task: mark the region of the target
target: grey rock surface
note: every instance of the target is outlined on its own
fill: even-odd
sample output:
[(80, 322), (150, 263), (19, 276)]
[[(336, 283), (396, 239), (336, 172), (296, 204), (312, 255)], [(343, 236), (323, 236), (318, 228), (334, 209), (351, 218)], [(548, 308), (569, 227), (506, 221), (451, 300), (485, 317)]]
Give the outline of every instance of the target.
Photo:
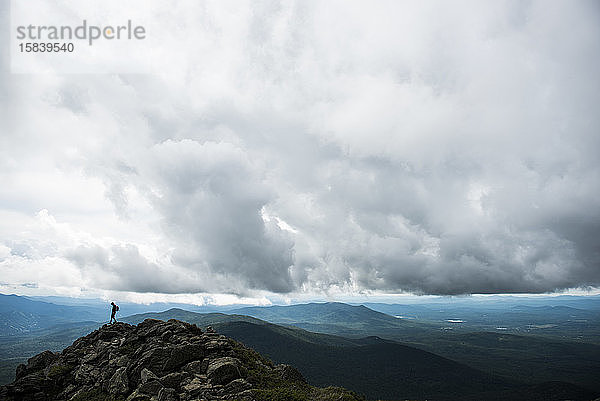
[[(17, 368), (16, 381), (0, 388), (0, 399), (8, 401), (52, 401), (69, 400), (76, 396), (82, 399), (98, 394), (105, 394), (129, 401), (181, 401), (204, 400), (229, 400), (254, 401), (253, 385), (247, 379), (248, 364), (259, 363), (261, 368), (277, 374), (274, 366), (268, 366), (267, 360), (255, 361), (248, 357), (250, 350), (231, 339), (216, 333), (204, 333), (198, 326), (175, 320), (163, 321), (148, 319), (136, 326), (120, 322), (104, 326), (84, 337), (80, 338), (60, 353), (44, 352), (29, 359), (28, 363)], [(243, 363), (239, 356), (247, 359)]]

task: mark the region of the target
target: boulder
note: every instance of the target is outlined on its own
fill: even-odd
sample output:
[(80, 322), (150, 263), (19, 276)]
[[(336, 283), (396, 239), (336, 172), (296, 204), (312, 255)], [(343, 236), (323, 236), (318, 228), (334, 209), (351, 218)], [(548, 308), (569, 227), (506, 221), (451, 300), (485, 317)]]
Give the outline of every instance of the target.
[(158, 396), (158, 401), (177, 401), (180, 399), (179, 398), (176, 392), (173, 388), (164, 388), (159, 391)]
[(141, 371), (140, 376), (141, 383), (145, 383), (149, 381), (150, 380), (158, 380), (158, 376), (157, 376), (151, 371), (145, 368), (144, 367)]
[(20, 379), (26, 375), (46, 368), (47, 367), (58, 358), (58, 355), (52, 352), (47, 350), (29, 359), (28, 360), (27, 365), (21, 364), (17, 367), (16, 374), (16, 379)]
[(188, 383), (184, 385), (182, 389), (184, 393), (188, 394), (192, 397), (194, 397), (198, 395), (202, 392), (208, 387), (206, 382), (197, 377), (196, 377)]
[(149, 395), (138, 392), (138, 390), (135, 390), (134, 392), (130, 394), (126, 400), (127, 401), (151, 401), (151, 397)]
[(17, 380), (27, 375), (27, 366), (24, 364), (19, 364), (16, 369), (16, 375), (15, 373), (16, 380)]
[(159, 392), (164, 386), (157, 380), (151, 380), (144, 383), (140, 384), (138, 388), (137, 389), (140, 393), (153, 395), (157, 395)]
[(244, 379), (235, 379), (228, 383), (225, 387), (225, 391), (229, 393), (238, 394), (250, 389), (253, 386)]
[(190, 376), (187, 372), (174, 372), (160, 378), (160, 381), (165, 387), (174, 389), (179, 390), (181, 386), (181, 382)]
[(164, 371), (168, 372), (178, 368), (182, 366), (191, 361), (202, 359), (204, 355), (204, 349), (202, 345), (198, 344), (185, 344), (187, 345), (182, 345), (171, 348), (169, 357), (165, 360), (162, 367)]
[(127, 367), (121, 367), (113, 374), (111, 378), (108, 386), (108, 390), (110, 394), (127, 394), (129, 391), (129, 384), (127, 374)]
[(242, 378), (242, 373), (241, 364), (238, 359), (230, 357), (222, 357), (210, 361), (207, 370), (207, 376), (212, 383), (224, 385), (236, 379)]
[(203, 361), (197, 360), (190, 362), (183, 367), (182, 370), (186, 372), (200, 374), (205, 372), (205, 368), (203, 368)]

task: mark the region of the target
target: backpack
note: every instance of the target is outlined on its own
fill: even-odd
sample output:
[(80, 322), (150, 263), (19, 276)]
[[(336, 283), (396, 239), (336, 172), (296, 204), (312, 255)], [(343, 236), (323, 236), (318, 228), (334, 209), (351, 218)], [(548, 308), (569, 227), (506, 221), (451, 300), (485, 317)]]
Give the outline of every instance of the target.
[(116, 311), (119, 311), (119, 306), (118, 305), (114, 305), (116, 306)]

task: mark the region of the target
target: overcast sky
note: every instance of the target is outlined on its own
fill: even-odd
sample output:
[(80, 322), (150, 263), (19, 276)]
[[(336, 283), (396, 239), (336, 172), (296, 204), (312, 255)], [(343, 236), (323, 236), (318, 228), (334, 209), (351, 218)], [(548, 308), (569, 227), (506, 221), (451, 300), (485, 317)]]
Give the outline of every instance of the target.
[[(185, 11), (185, 20), (169, 21), (188, 38), (178, 46), (175, 70), (156, 75), (74, 74), (10, 74), (8, 51), (9, 31), (3, 30), (0, 81), (0, 292), (26, 294), (119, 294), (134, 299), (170, 299), (218, 302), (307, 297), (345, 297), (363, 294), (400, 294), (539, 293), (600, 287), (600, 7), (597, 1), (541, 1), (405, 2), (401, 1), (197, 2)], [(9, 20), (6, 2), (2, 2), (2, 26)]]

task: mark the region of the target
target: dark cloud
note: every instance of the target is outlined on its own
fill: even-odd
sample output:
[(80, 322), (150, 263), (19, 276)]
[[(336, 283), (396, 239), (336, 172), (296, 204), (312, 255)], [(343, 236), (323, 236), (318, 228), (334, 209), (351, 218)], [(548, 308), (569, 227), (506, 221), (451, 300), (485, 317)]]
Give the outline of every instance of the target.
[(153, 204), (163, 217), (163, 227), (176, 241), (173, 259), (176, 264), (198, 269), (208, 269), (215, 274), (231, 277), (252, 289), (263, 289), (276, 292), (288, 292), (294, 288), (290, 273), (293, 263), (292, 252), (293, 242), (277, 225), (263, 220), (262, 209), (276, 193), (263, 182), (265, 171), (252, 163), (245, 151), (226, 143), (207, 142), (203, 144), (190, 140), (178, 142), (166, 141), (153, 147), (147, 161), (151, 166), (152, 179), (148, 183), (158, 195), (153, 197)]
[[(3, 173), (8, 183), (0, 194), (2, 210), (25, 214), (47, 207), (78, 230), (54, 229), (45, 242), (21, 232), (21, 245), (13, 247), (8, 226), (3, 228), (1, 241), (16, 253), (44, 249), (39, 258), (60, 257), (77, 267), (87, 287), (137, 292), (254, 294), (263, 291), (274, 293), (407, 292), (430, 294), (541, 292), (600, 285), (600, 165), (598, 159), (600, 118), (596, 110), (600, 92), (600, 30), (598, 8), (593, 2), (564, 3), (506, 2), (341, 4), (319, 3), (284, 4), (265, 2), (251, 9), (241, 8), (235, 21), (210, 7), (201, 12), (206, 24), (184, 26), (189, 37), (203, 41), (203, 52), (185, 53), (183, 74), (115, 76), (14, 78), (4, 73), (0, 85), (11, 90), (7, 101), (16, 112), (5, 124)], [(90, 204), (73, 217), (73, 194), (97, 193), (54, 179), (77, 170), (85, 182), (99, 181), (101, 201), (90, 196)], [(100, 231), (100, 224), (86, 220), (96, 213), (110, 219), (114, 232)], [(46, 176), (58, 190), (41, 191)], [(31, 281), (13, 269), (12, 282)], [(18, 263), (6, 256), (0, 263)]]

